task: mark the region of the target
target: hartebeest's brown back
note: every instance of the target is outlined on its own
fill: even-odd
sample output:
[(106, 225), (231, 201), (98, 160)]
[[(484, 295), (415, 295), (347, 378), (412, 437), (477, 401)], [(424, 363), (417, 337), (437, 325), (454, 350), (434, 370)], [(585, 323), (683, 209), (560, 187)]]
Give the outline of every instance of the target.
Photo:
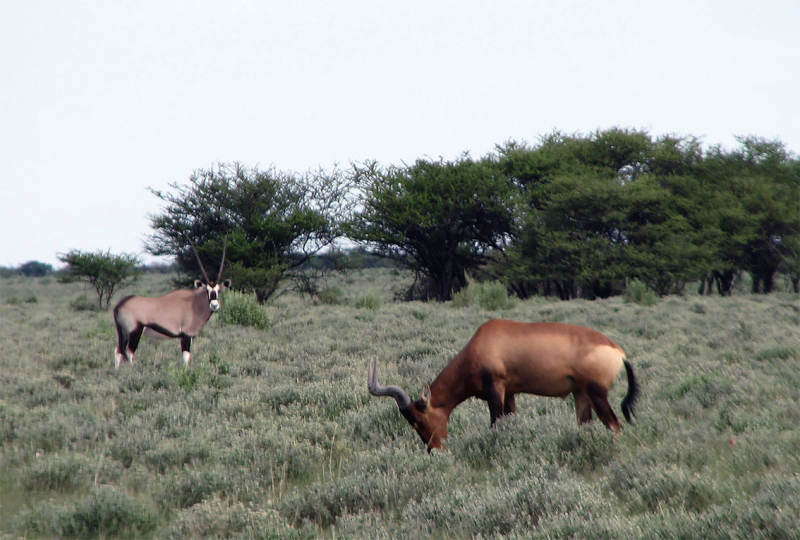
[(521, 393), (558, 397), (574, 396), (578, 420), (581, 424), (591, 421), (593, 411), (610, 430), (619, 431), (620, 424), (607, 399), (609, 389), (624, 365), (628, 379), (628, 393), (621, 405), (626, 419), (630, 422), (639, 390), (632, 366), (626, 361), (623, 349), (606, 336), (589, 328), (561, 323), (530, 323), (496, 319), (484, 323), (460, 352), (439, 374), (417, 401), (413, 402), (401, 387), (392, 385), (384, 386), (377, 382), (377, 362), (371, 363), (368, 375), (368, 390), (375, 396), (393, 396), (404, 416), (430, 449), (442, 447), (442, 440), (447, 439), (447, 424), (452, 410), (467, 398), (476, 397), (488, 401), (492, 424), (501, 416), (516, 412), (514, 394)]
[(481, 370), (488, 370), (494, 380), (503, 382), (507, 392), (561, 397), (570, 394), (577, 388), (584, 388), (590, 380), (609, 388), (622, 368), (625, 355), (623, 349), (603, 334), (589, 328), (561, 323), (540, 322), (532, 323), (495, 319), (483, 324), (464, 348), (448, 367), (458, 371), (463, 376), (475, 377), (475, 386), (481, 388)]

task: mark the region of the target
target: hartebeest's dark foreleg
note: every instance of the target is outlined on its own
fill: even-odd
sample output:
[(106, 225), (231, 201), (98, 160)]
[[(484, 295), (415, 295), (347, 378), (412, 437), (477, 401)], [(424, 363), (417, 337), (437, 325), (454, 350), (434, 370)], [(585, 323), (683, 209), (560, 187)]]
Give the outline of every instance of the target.
[(504, 407), (504, 415), (514, 414), (516, 411), (516, 407), (515, 403), (514, 394), (506, 394), (505, 398)]
[[(505, 414), (505, 392), (503, 387), (495, 382), (491, 374), (488, 370), (482, 370), (481, 375), (480, 373), (483, 386), (483, 397), (487, 402), (489, 406), (491, 421), (493, 427), (498, 419)], [(513, 404), (513, 396), (512, 401)]]
[(503, 399), (495, 386), (492, 386), (486, 389), (486, 396), (489, 407), (491, 420), (491, 425), (494, 426), (496, 421), (504, 414), (504, 410)]
[(578, 389), (573, 393), (579, 426), (592, 421), (592, 408), (591, 401), (588, 396), (582, 393)]
[(613, 430), (618, 433), (620, 430), (620, 423), (609, 403), (607, 398), (608, 390), (595, 383), (591, 382), (587, 386), (587, 393), (594, 409), (600, 419), (606, 427)]

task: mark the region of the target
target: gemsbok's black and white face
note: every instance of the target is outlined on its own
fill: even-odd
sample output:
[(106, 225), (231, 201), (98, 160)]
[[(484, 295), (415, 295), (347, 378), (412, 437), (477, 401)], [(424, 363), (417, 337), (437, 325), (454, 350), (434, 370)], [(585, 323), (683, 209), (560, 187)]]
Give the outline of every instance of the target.
[(212, 282), (210, 283), (205, 283), (200, 280), (195, 280), (194, 285), (196, 289), (205, 288), (209, 302), (209, 308), (213, 313), (219, 310), (221, 306), (219, 295), (222, 289), (230, 289), (232, 284), (231, 280), (225, 280), (220, 284)]

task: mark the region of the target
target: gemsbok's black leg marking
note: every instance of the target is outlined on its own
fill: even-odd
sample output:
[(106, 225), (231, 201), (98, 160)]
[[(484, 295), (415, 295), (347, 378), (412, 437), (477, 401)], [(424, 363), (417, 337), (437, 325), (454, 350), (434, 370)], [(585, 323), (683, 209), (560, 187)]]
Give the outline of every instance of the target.
[(128, 347), (131, 353), (135, 353), (138, 347), (140, 339), (144, 330), (144, 327), (139, 327), (132, 332), (131, 331)]
[(191, 354), (190, 349), (191, 345), (192, 337), (184, 334), (181, 338), (182, 353), (184, 364), (189, 365), (191, 362)]

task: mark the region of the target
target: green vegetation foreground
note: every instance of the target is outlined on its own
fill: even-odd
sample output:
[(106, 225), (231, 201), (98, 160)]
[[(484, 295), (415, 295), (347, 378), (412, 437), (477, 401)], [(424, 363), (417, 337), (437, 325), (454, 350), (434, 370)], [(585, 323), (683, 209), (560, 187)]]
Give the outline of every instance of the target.
[[(134, 364), (113, 369), (115, 334), (110, 312), (74, 311), (82, 286), (58, 284), (54, 279), (14, 277), (0, 280), (0, 533), (32, 537), (152, 536), (159, 537), (440, 537), (623, 537), (788, 538), (800, 530), (800, 309), (797, 294), (720, 297), (671, 296), (648, 308), (616, 297), (607, 300), (554, 302), (534, 298), (496, 311), (445, 304), (390, 303), (393, 285), (410, 278), (372, 269), (344, 279), (340, 305), (316, 305), (293, 296), (277, 296), (266, 310), (272, 323), (268, 329), (223, 324), (215, 315), (195, 343), (193, 365), (187, 371), (176, 357), (173, 343), (142, 342)], [(642, 385), (636, 426), (625, 425), (617, 438), (597, 421), (578, 428), (572, 401), (519, 395), (516, 414), (491, 429), (485, 403), (470, 399), (452, 413), (447, 450), (429, 455), (392, 402), (370, 397), (365, 384), (369, 360), (380, 360), (382, 382), (402, 385), (413, 398), (467, 342), (477, 327), (491, 317), (573, 323), (597, 329), (624, 347)], [(147, 276), (122, 293), (157, 295), (170, 291), (169, 276)], [(611, 406), (618, 408), (627, 388), (619, 380), (610, 393)], [(357, 301), (368, 292), (376, 302)]]

